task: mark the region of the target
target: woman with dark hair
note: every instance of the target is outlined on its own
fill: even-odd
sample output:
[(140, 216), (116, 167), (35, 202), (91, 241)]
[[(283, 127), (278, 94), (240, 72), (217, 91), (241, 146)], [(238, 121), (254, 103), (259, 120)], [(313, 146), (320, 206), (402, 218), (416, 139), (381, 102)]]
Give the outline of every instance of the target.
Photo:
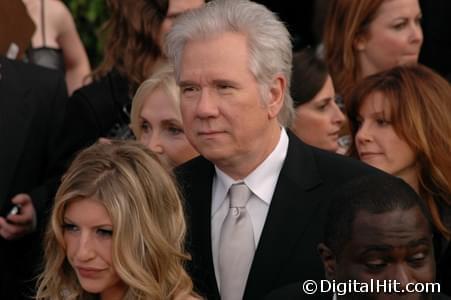
[(339, 138), (339, 132), (345, 120), (345, 118), (339, 107), (341, 104), (341, 97), (335, 94), (334, 87), (326, 65), (323, 61), (316, 56), (314, 50), (309, 48), (294, 54), (293, 59), (293, 68), (290, 91), (292, 96), (295, 109), (295, 117), (291, 130), (302, 140), (306, 143), (316, 147), (335, 152), (340, 149)]
[(110, 17), (104, 28), (105, 40), (104, 60), (97, 70), (93, 73), (94, 82), (76, 91), (69, 101), (66, 116), (66, 126), (64, 131), (68, 137), (63, 139), (61, 149), (63, 158), (71, 155), (80, 149), (94, 143), (101, 137), (123, 139), (131, 138), (132, 134), (129, 127), (132, 96), (140, 84), (152, 74), (156, 68), (165, 57), (162, 48), (162, 43), (166, 34), (171, 27), (174, 18), (186, 10), (196, 8), (203, 4), (204, 0), (108, 0), (108, 5), (110, 9)]
[(451, 252), (449, 244), (451, 237), (451, 94), (451, 86), (447, 81), (425, 66), (412, 65), (410, 66), (400, 66), (390, 70), (370, 76), (362, 80), (353, 90), (349, 99), (348, 116), (351, 127), (351, 132), (354, 142), (350, 149), (350, 155), (386, 172), (399, 177), (406, 181), (427, 202), (433, 218), (433, 222), (438, 232), (435, 239), (438, 264), (438, 279), (448, 281), (442, 289), (447, 288), (449, 294), (451, 286), (450, 255), (446, 259), (442, 254), (446, 251)]

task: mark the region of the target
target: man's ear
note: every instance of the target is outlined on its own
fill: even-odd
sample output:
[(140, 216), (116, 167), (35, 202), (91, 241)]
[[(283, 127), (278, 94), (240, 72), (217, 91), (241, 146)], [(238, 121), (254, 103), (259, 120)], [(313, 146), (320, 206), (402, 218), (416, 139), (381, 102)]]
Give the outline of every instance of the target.
[(274, 78), (269, 88), (269, 98), (267, 102), (268, 111), (269, 115), (268, 115), (270, 119), (276, 118), (278, 115), (284, 103), (284, 96), (287, 91), (286, 90), (287, 82), (285, 77), (281, 74), (277, 74)]
[(337, 263), (335, 254), (333, 253), (331, 249), (327, 247), (324, 243), (320, 243), (317, 247), (318, 252), (320, 256), (324, 267), (325, 273), (325, 277), (329, 280), (334, 280), (336, 277), (336, 265)]

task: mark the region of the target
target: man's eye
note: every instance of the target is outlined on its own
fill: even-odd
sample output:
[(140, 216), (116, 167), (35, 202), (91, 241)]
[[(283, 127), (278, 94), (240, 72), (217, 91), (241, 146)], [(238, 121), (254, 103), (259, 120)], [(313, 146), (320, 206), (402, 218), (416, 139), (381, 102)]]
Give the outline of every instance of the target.
[(425, 252), (418, 252), (408, 258), (408, 260), (411, 264), (415, 265), (422, 264), (425, 260), (427, 256)]
[(234, 91), (236, 87), (234, 85), (226, 83), (218, 83), (216, 86), (218, 93), (226, 93), (226, 94), (230, 93)]
[(195, 93), (198, 89), (193, 86), (185, 86), (187, 87), (182, 87), (182, 92), (185, 96), (186, 93), (187, 95)]
[(368, 269), (372, 271), (379, 271), (383, 269), (387, 264), (384, 260), (380, 259), (374, 259), (376, 260), (371, 260), (366, 262), (365, 264)]

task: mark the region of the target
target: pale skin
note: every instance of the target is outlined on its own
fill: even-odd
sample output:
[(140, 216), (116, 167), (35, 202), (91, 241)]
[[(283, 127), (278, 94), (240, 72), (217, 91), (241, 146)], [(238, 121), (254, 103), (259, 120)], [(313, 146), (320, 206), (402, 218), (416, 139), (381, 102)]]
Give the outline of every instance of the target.
[(152, 151), (157, 154), (166, 167), (171, 169), (189, 160), (198, 155), (197, 151), (194, 149), (187, 139), (184, 132), (184, 127), (181, 118), (178, 103), (170, 97), (163, 87), (158, 87), (143, 96), (144, 97), (139, 117), (140, 135), (138, 138), (140, 142), (148, 147)]
[(68, 204), (64, 214), (63, 234), (66, 247), (66, 255), (71, 266), (72, 266), (83, 289), (91, 293), (100, 294), (102, 300), (110, 299), (117, 300), (121, 299), (126, 291), (126, 285), (117, 274), (112, 262), (112, 242), (113, 224), (105, 206), (94, 198), (82, 198), (84, 199), (74, 200)]
[(379, 169), (403, 179), (418, 192), (418, 177), (419, 173), (416, 154), (403, 138), (401, 138), (395, 131), (391, 121), (391, 113), (387, 98), (381, 92), (375, 92), (367, 97), (363, 102), (359, 110), (358, 118), (360, 125), (355, 137), (356, 146), (360, 160)]
[(199, 152), (232, 178), (241, 179), (250, 174), (273, 150), (279, 141), (281, 129), (277, 120), (277, 116), (282, 106), (286, 85), (286, 78), (281, 74), (277, 74), (273, 79), (265, 102), (261, 96), (258, 83), (248, 67), (249, 59), (246, 37), (239, 33), (226, 32), (215, 37), (203, 40), (188, 41), (184, 49), (180, 69), (181, 105), (182, 117), (188, 139)]
[[(100, 295), (100, 300), (122, 300), (127, 290), (127, 286), (118, 275), (112, 263), (112, 237), (114, 229), (114, 225), (104, 205), (95, 198), (91, 197), (77, 199), (69, 202), (64, 213), (63, 234), (66, 247), (66, 253), (68, 261), (73, 268), (81, 286), (87, 292)], [(181, 294), (174, 298), (177, 300), (190, 300), (199, 299), (191, 295)]]
[(14, 204), (19, 204), (21, 207), (20, 214), (14, 215), (9, 215), (5, 217), (0, 216), (0, 234), (4, 239), (8, 240), (12, 240), (20, 238), (34, 231), (36, 227), (37, 217), (36, 219), (36, 214), (31, 198), (28, 194), (18, 194), (10, 200)]
[(423, 40), (423, 36), (421, 26), (421, 11), (419, 5), (418, 0), (386, 0), (379, 7), (374, 20), (370, 24), (367, 32), (362, 36), (357, 38), (354, 45), (358, 52), (358, 57), (361, 67), (360, 74), (364, 77), (389, 69), (398, 65), (413, 63), (417, 62)]
[[(70, 12), (64, 4), (58, 0), (45, 0), (45, 33), (46, 37), (45, 46), (53, 48), (62, 49), (66, 71), (65, 77), (68, 89), (69, 96), (77, 89), (91, 81), (86, 77), (91, 73), (91, 69), (88, 57), (78, 34), (74, 21)], [(23, 0), (29, 14), (36, 26), (36, 30), (32, 38), (32, 46), (36, 48), (44, 46), (42, 33), (41, 14), (41, 4), (39, 0)]]
[(296, 114), (292, 129), (297, 136), (306, 143), (319, 148), (330, 151), (335, 152), (339, 149), (338, 140), (339, 136), (339, 132), (345, 119), (343, 114), (335, 102), (335, 92), (331, 77), (328, 75), (326, 81), (321, 89), (314, 98), (307, 102), (300, 105), (296, 108)]

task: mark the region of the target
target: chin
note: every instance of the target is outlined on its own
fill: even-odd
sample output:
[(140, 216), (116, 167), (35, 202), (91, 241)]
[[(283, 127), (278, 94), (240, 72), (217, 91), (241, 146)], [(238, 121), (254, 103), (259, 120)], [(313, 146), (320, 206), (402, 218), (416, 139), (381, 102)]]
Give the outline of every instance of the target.
[(104, 291), (104, 287), (101, 285), (97, 283), (85, 283), (81, 282), (81, 286), (83, 290), (89, 293), (96, 294), (98, 294)]
[(339, 147), (338, 143), (334, 142), (335, 143), (325, 144), (327, 145), (317, 146), (320, 148), (327, 151), (333, 152), (337, 152), (339, 148)]

